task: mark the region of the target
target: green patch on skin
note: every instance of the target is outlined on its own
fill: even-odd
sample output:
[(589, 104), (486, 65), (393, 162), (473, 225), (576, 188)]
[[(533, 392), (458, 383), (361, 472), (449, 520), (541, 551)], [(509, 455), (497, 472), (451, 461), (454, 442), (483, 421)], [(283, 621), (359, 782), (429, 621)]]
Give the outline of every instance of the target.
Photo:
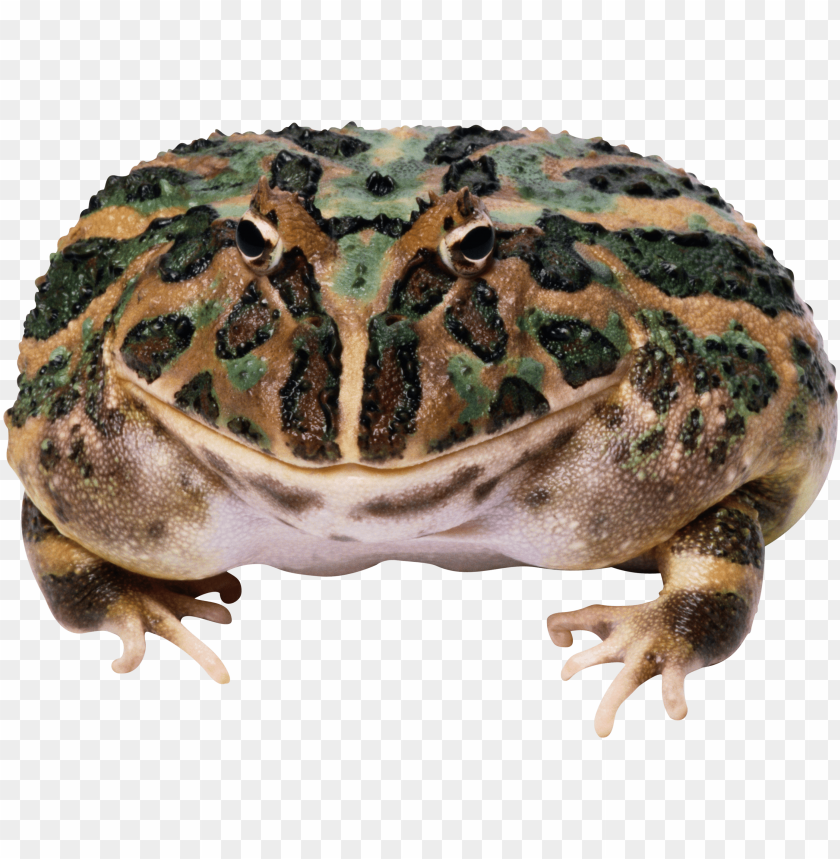
[(485, 364), (474, 356), (463, 354), (458, 354), (451, 357), (448, 366), (448, 374), (457, 393), (467, 404), (459, 416), (458, 421), (462, 423), (468, 423), (486, 415), (494, 398), (494, 393), (481, 382), (481, 372)]
[(350, 234), (339, 240), (340, 255), (343, 263), (336, 274), (333, 289), (338, 294), (355, 298), (362, 302), (367, 302), (373, 299), (378, 292), (385, 264), (384, 256), (395, 240), (377, 232), (366, 245), (357, 234)]
[(705, 230), (709, 229), (709, 225), (707, 219), (698, 213), (692, 213), (688, 217), (686, 222), (689, 229), (693, 231)]
[[(134, 293), (137, 284), (140, 278), (139, 275), (130, 279), (125, 286), (121, 297), (112, 314), (114, 326), (118, 326), (121, 320), (126, 308)], [(90, 321), (86, 319), (85, 324)]]
[(542, 384), (545, 371), (545, 367), (537, 361), (528, 357), (519, 360), (518, 366), (516, 370), (516, 375), (521, 378), (538, 391), (542, 391)]
[(520, 329), (530, 334), (554, 359), (560, 368), (567, 383), (576, 388), (593, 379), (610, 374), (614, 371), (621, 357), (629, 352), (631, 347), (627, 333), (619, 314), (612, 312), (604, 329), (600, 329), (574, 317), (548, 313), (539, 308), (530, 308), (518, 322)]
[(181, 312), (191, 319), (196, 329), (204, 327), (214, 322), (221, 315), (225, 308), (223, 304), (216, 300), (212, 299), (206, 301), (198, 302), (183, 308)]
[(669, 312), (642, 310), (635, 315), (650, 333), (649, 346), (663, 350), (675, 363), (688, 366), (693, 376), (694, 392), (698, 396), (724, 384), (732, 400), (735, 411), (744, 420), (766, 407), (779, 386), (778, 377), (770, 363), (767, 349), (749, 336), (742, 324), (732, 320), (727, 331), (700, 339)]
[(605, 263), (596, 259), (587, 259), (586, 261), (592, 273), (592, 279), (606, 286), (621, 292), (625, 291), (621, 284), (610, 267)]
[(270, 452), (270, 441), (266, 433), (257, 425), (246, 418), (237, 416), (227, 420), (226, 426), (229, 431), (250, 443), (264, 450)]
[(226, 369), (231, 384), (240, 391), (248, 390), (260, 381), (267, 371), (268, 365), (264, 359), (253, 355), (247, 355), (241, 358), (222, 361)]
[[(357, 216), (372, 220), (381, 214), (394, 218), (408, 219), (412, 211), (417, 208), (416, 197), (424, 193), (425, 183), (418, 177), (430, 167), (422, 162), (399, 158), (383, 163), (376, 163), (375, 152), (369, 151), (354, 159), (354, 172), (348, 175), (335, 177), (330, 183), (321, 183), (314, 203), (325, 216), (353, 217)], [(391, 178), (395, 185), (394, 190), (382, 197), (376, 196), (367, 188), (367, 178), (374, 170)]]
[(28, 315), (24, 324), (24, 336), (42, 340), (46, 339), (83, 313), (94, 299), (102, 294), (118, 279), (138, 255), (157, 246), (172, 242), (173, 246), (160, 259), (161, 276), (164, 280), (195, 276), (208, 265), (213, 255), (227, 240), (219, 230), (213, 232), (209, 227), (216, 218), (216, 211), (208, 207), (199, 207), (181, 216), (153, 220), (142, 234), (125, 240), (96, 237), (73, 243), (51, 257), (50, 267), (35, 297), (35, 307)]
[(196, 327), (185, 314), (172, 313), (167, 315), (142, 320), (125, 335), (120, 351), (127, 366), (150, 384), (157, 380), (164, 372), (171, 367), (190, 346)]
[[(598, 223), (581, 223), (558, 213), (544, 215), (536, 224), (545, 232), (530, 248), (526, 247), (514, 250), (511, 255), (527, 258), (533, 275), (545, 288), (579, 289), (586, 285), (572, 276), (573, 248), (575, 242), (604, 247), (620, 259), (636, 276), (653, 284), (666, 295), (683, 298), (709, 294), (730, 301), (746, 301), (773, 319), (783, 310), (801, 316), (802, 310), (795, 297), (792, 272), (779, 264), (768, 249), (758, 252), (736, 237), (707, 230), (684, 232), (636, 228), (611, 232)], [(557, 275), (569, 281), (574, 288), (547, 285), (544, 270), (551, 276), (553, 267), (557, 269)]]
[(625, 461), (620, 464), (622, 468), (632, 471), (639, 480), (645, 480), (648, 475), (647, 469), (662, 451), (666, 438), (666, 428), (664, 422), (660, 420), (655, 426), (642, 433), (631, 442), (629, 453)]
[(544, 170), (544, 151), (541, 147), (502, 145), (488, 152), (496, 164), (497, 173), (504, 186), (504, 178), (514, 183), (521, 198), (541, 208), (561, 208), (590, 213), (613, 211), (617, 203), (614, 195), (604, 194), (582, 182), (574, 181), (557, 182), (549, 179)]
[(74, 384), (74, 373), (71, 367), (72, 353), (64, 347), (58, 347), (51, 352), (48, 361), (31, 377), (27, 379), (23, 373), (18, 378), (19, 394), (14, 405), (10, 410), (13, 425), (21, 428), (28, 418), (43, 415), (53, 420), (68, 413), (80, 396)]

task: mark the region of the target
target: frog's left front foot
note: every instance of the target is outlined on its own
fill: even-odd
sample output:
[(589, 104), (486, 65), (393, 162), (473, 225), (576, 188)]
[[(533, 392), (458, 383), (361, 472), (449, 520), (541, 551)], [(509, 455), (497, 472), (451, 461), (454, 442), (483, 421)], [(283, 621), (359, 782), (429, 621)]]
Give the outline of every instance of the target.
[(123, 655), (111, 664), (114, 671), (124, 673), (134, 670), (141, 662), (145, 653), (145, 632), (152, 632), (171, 641), (186, 652), (218, 683), (227, 683), (231, 678), (218, 656), (180, 622), (184, 616), (193, 616), (225, 624), (232, 622), (230, 612), (223, 606), (196, 597), (217, 591), (225, 603), (235, 602), (241, 594), (241, 586), (237, 578), (226, 572), (198, 580), (177, 580), (154, 578), (132, 572), (105, 561), (60, 533), (25, 495), (22, 510), (22, 528), (26, 551), (34, 574), (51, 610), (58, 621), (71, 632), (108, 631), (118, 635), (123, 643)]
[(618, 708), (635, 689), (656, 674), (662, 674), (664, 704), (671, 719), (683, 719), (687, 712), (683, 680), (689, 672), (722, 661), (735, 652), (749, 632), (757, 608), (762, 582), (764, 543), (756, 515), (745, 501), (733, 497), (710, 509), (655, 551), (664, 585), (659, 597), (650, 603), (633, 606), (591, 606), (575, 611), (552, 614), (548, 619), (549, 634), (557, 646), (572, 645), (571, 630), (587, 630), (600, 636), (602, 643), (569, 659), (560, 675), (566, 681), (585, 667), (614, 661), (625, 664), (603, 698), (595, 718), (595, 731), (603, 738), (610, 734)]

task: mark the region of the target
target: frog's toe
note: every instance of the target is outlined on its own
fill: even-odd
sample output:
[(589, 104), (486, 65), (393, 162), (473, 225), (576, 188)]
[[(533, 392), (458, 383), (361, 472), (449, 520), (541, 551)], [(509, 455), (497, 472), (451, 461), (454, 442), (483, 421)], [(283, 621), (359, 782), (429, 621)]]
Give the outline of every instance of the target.
[(573, 639), (571, 634), (572, 630), (583, 630), (595, 633), (603, 640), (607, 638), (621, 618), (625, 607), (615, 606), (593, 605), (578, 610), (552, 614), (547, 620), (549, 634), (554, 644), (563, 647), (571, 646)]
[(26, 549), (33, 571), (51, 610), (59, 622), (71, 632), (108, 631), (119, 636), (123, 644), (123, 654), (111, 664), (116, 673), (127, 673), (139, 667), (145, 653), (145, 632), (152, 632), (174, 643), (192, 657), (218, 683), (227, 683), (231, 678), (218, 656), (182, 625), (181, 618), (192, 616), (228, 625), (232, 619), (229, 609), (196, 597), (216, 591), (226, 603), (234, 602), (241, 595), (241, 586), (237, 578), (226, 572), (198, 580), (170, 580), (140, 575), (103, 560), (60, 533), (26, 496), (23, 506), (23, 530)]
[(112, 662), (112, 669), (117, 673), (127, 673), (136, 669), (142, 661), (146, 651), (145, 631), (138, 618), (134, 618), (114, 630), (119, 636), (123, 644), (123, 651), (122, 656)]
[[(203, 596), (208, 593), (218, 592), (223, 602), (229, 604), (236, 602), (241, 596), (242, 590), (240, 581), (229, 572), (225, 572), (203, 579), (197, 580), (170, 582), (171, 590), (193, 597)], [(216, 621), (223, 623), (230, 623), (230, 617), (228, 612), (228, 619)], [(209, 617), (205, 619), (217, 620)]]
[[(144, 633), (148, 631), (170, 641), (189, 655), (218, 683), (223, 684), (230, 682), (230, 676), (218, 656), (180, 622), (183, 617), (192, 616), (224, 624), (231, 623), (231, 613), (223, 606), (190, 597), (178, 592), (183, 582), (152, 581), (145, 592), (135, 592), (114, 606), (103, 628), (116, 633), (123, 640), (124, 654), (111, 665), (116, 672), (125, 673), (137, 667), (142, 659), (145, 648)], [(202, 585), (201, 581), (187, 584)], [(212, 586), (205, 590), (217, 590)]]
[(567, 680), (585, 668), (612, 662), (624, 662), (624, 667), (609, 687), (598, 709), (595, 720), (595, 729), (599, 736), (606, 737), (612, 730), (617, 712), (623, 703), (638, 687), (657, 674), (663, 674), (663, 699), (667, 713), (674, 719), (683, 719), (687, 713), (683, 687), (685, 675), (697, 666), (689, 647), (663, 623), (663, 612), (658, 600), (652, 603), (636, 606), (590, 606), (580, 610), (552, 615), (549, 619), (549, 630), (554, 641), (562, 646), (566, 635), (571, 644), (571, 630), (584, 630), (596, 633), (603, 639), (602, 643), (572, 656), (566, 663), (561, 673), (562, 679)]

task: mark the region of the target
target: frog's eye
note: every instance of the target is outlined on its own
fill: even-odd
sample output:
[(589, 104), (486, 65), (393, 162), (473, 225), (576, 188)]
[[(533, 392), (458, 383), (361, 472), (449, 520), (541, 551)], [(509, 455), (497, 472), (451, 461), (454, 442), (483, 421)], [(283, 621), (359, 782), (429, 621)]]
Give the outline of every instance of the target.
[(495, 243), (495, 232), (492, 222), (484, 215), (449, 232), (440, 243), (439, 252), (444, 263), (455, 275), (467, 277), (475, 276), (481, 273), (489, 264)]
[(283, 243), (275, 226), (266, 219), (258, 216), (252, 212), (248, 212), (240, 219), (236, 232), (236, 241), (237, 247), (245, 263), (256, 272), (262, 274), (267, 274), (276, 269), (282, 259), (283, 249)]

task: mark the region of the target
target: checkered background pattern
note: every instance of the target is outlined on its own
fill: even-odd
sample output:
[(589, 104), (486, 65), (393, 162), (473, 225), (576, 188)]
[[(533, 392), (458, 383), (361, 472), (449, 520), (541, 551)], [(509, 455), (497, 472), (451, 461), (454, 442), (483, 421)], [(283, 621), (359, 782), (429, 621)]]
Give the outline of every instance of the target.
[[(840, 855), (840, 644), (840, 465), (836, 465), (811, 511), (768, 551), (763, 602), (748, 640), (732, 659), (688, 677), (688, 719), (667, 720), (656, 677), (622, 706), (612, 737), (601, 741), (591, 725), (598, 702), (620, 665), (599, 666), (563, 683), (562, 662), (594, 637), (561, 651), (546, 636), (546, 615), (596, 602), (633, 604), (656, 597), (660, 579), (611, 570), (563, 573), (521, 567), (466, 575), (419, 564), (392, 562), (347, 577), (320, 580), (260, 567), (235, 569), (245, 588), (230, 627), (188, 618), (185, 623), (220, 653), (234, 680), (220, 688), (174, 646), (151, 636), (141, 668), (121, 678), (109, 669), (121, 646), (107, 633), (72, 635), (54, 621), (31, 575), (19, 536), (20, 483), (5, 462), (0, 469), (0, 674), (0, 853), (5, 857), (592, 857), (827, 857)], [(811, 304), (833, 362), (840, 360), (840, 203), (839, 112), (840, 26), (837, 3), (821, 2), (479, 0), (246, 2), (147, 0), (141, 3), (5, 0), (0, 6), (0, 87), (1, 215), (0, 390), (4, 409), (14, 400), (18, 341), (48, 256), (104, 181), (165, 149), (207, 134), (303, 125), (507, 124), (602, 137), (686, 168), (720, 190), (796, 274), (798, 292)]]

